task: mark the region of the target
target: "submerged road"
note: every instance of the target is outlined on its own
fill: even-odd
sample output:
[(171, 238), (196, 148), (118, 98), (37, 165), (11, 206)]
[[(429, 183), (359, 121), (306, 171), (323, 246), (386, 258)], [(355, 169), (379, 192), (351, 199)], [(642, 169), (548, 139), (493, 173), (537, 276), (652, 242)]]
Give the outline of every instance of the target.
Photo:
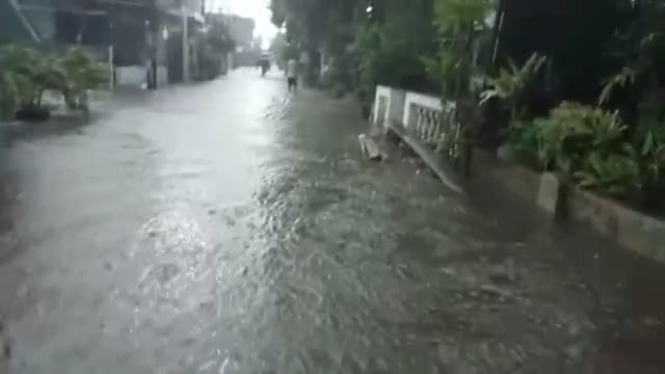
[(101, 114), (85, 125), (39, 124), (11, 133), (0, 155), (0, 373), (86, 374), (91, 373), (407, 373), (665, 373), (665, 271), (579, 229), (555, 227), (543, 216), (503, 196), (492, 196), (493, 186), (479, 186), (463, 196), (446, 190), (397, 147), (387, 162), (378, 164), (362, 160), (356, 136), (367, 129), (355, 105), (308, 90), (291, 96), (278, 76), (261, 79), (257, 71), (241, 70), (214, 82), (168, 88), (154, 93), (118, 93), (101, 110)]

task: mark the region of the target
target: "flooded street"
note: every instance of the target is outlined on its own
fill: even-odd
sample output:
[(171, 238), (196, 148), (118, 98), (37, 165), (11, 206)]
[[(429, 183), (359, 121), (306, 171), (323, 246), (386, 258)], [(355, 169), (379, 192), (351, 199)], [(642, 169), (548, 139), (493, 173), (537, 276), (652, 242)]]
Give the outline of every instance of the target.
[(241, 70), (214, 82), (163, 89), (155, 93), (117, 93), (92, 122), (79, 127), (36, 128), (8, 136), (0, 155), (0, 315), (0, 373), (253, 373), (665, 373), (665, 269), (638, 259), (581, 230), (553, 226), (546, 217), (494, 193), (494, 186), (475, 186), (463, 196), (447, 190), (396, 146), (386, 163), (363, 161), (356, 136), (367, 129), (355, 105), (310, 90), (288, 95), (285, 82), (276, 75), (261, 79), (256, 70)]

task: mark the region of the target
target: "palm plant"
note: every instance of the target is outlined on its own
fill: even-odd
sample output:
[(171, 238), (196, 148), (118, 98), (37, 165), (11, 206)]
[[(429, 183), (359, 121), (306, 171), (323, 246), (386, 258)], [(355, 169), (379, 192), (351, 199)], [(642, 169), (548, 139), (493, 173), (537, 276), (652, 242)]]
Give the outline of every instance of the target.
[(80, 48), (71, 48), (62, 56), (57, 61), (58, 70), (62, 71), (65, 78), (65, 82), (61, 87), (61, 91), (69, 108), (85, 108), (87, 105), (87, 91), (101, 88), (108, 84), (108, 75), (104, 67), (90, 59)]
[(32, 63), (30, 52), (26, 49), (11, 45), (5, 45), (0, 48), (0, 93), (4, 105), (9, 109), (14, 108), (29, 97), (32, 90), (32, 85), (30, 80)]
[(638, 189), (640, 182), (640, 172), (638, 163), (628, 148), (626, 154), (618, 154), (604, 155), (598, 152), (591, 153), (585, 162), (581, 170), (576, 172), (574, 175), (579, 182), (580, 187), (591, 189), (600, 190), (616, 196), (625, 196)]
[(438, 49), (434, 57), (427, 56), (423, 59), (427, 70), (431, 77), (440, 83), (444, 102), (455, 102), (454, 109), (448, 114), (451, 125), (438, 142), (437, 149), (446, 153), (454, 158), (458, 158), (462, 155), (468, 155), (472, 141), (476, 140), (481, 117), (473, 82), (482, 70), (477, 58), (478, 52), (490, 29), (487, 20), (495, 6), (495, 0), (434, 0), (435, 26), (438, 32)]
[(549, 119), (540, 122), (539, 135), (541, 142), (540, 156), (544, 166), (572, 175), (578, 171), (589, 158), (592, 151), (603, 156), (622, 153), (625, 145), (626, 127), (619, 118), (618, 113), (605, 111), (599, 108), (592, 108), (578, 104), (566, 102), (552, 111)]
[(108, 82), (106, 71), (103, 67), (87, 57), (80, 49), (72, 49), (62, 55), (47, 53), (25, 47), (13, 45), (0, 46), (0, 104), (5, 115), (15, 114), (18, 118), (33, 119), (44, 119), (48, 117), (50, 111), (43, 103), (43, 98), (46, 91), (62, 93), (66, 101), (70, 107), (81, 107), (85, 105), (86, 92), (91, 89), (99, 88)]
[(521, 67), (517, 65), (510, 59), (508, 68), (501, 68), (499, 72), (498, 76), (488, 78), (489, 84), (492, 87), (481, 94), (481, 104), (491, 99), (496, 98), (504, 100), (509, 104), (511, 115), (511, 122), (520, 119), (519, 107), (521, 99), (527, 89), (532, 83), (547, 61), (547, 57), (534, 53)]
[(427, 68), (432, 76), (442, 82), (444, 93), (448, 99), (455, 100), (467, 97), (471, 92), (471, 83), (478, 67), (475, 63), (473, 50), (475, 42), (489, 30), (486, 20), (488, 15), (494, 7), (495, 0), (435, 0), (435, 11), (436, 17), (435, 24), (438, 30), (440, 38), (439, 49), (437, 57), (433, 59), (426, 59)]
[(629, 91), (631, 96), (640, 99), (662, 91), (662, 82), (665, 72), (665, 3), (658, 1), (646, 0), (632, 3), (639, 9), (638, 16), (628, 28), (626, 32), (618, 34), (615, 38), (611, 53), (625, 62), (625, 66), (619, 71), (608, 78), (603, 83), (603, 89), (599, 99), (599, 105), (610, 105), (615, 91), (620, 88), (625, 88)]
[(665, 198), (662, 193), (665, 186), (665, 127), (660, 118), (651, 118), (647, 115), (643, 114), (635, 135), (635, 142), (637, 150), (636, 157), (640, 171), (641, 176), (642, 198), (642, 203), (646, 208), (659, 209), (665, 202)]
[(28, 98), (27, 105), (35, 107), (42, 107), (43, 98), (45, 91), (50, 91), (59, 92), (67, 83), (67, 78), (64, 71), (60, 67), (58, 63), (58, 57), (54, 54), (45, 54), (30, 50), (30, 67), (28, 77), (32, 84), (32, 89)]
[(619, 88), (628, 86), (634, 84), (636, 80), (638, 73), (635, 69), (630, 67), (626, 66), (618, 73), (610, 77), (604, 81), (604, 85), (599, 98), (598, 105), (605, 105), (609, 103), (611, 98), (615, 91)]

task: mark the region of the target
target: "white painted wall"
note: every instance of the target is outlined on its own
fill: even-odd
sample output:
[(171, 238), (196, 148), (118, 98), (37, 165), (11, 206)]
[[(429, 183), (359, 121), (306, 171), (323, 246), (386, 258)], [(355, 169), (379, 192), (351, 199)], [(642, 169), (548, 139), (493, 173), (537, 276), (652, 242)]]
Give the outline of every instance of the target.
[(376, 90), (373, 117), (374, 123), (382, 125), (386, 121), (394, 121), (401, 122), (403, 118), (404, 106), (405, 98), (407, 93), (405, 91), (385, 86), (378, 86)]
[(116, 80), (116, 86), (133, 86), (140, 87), (146, 83), (146, 70), (145, 66), (139, 65), (134, 66), (118, 67), (115, 68)]
[[(116, 81), (116, 86), (127, 86), (140, 87), (146, 84), (146, 79), (147, 75), (145, 66), (135, 65), (137, 66), (119, 67), (115, 67)], [(157, 71), (157, 80), (158, 88), (168, 84), (168, 69), (164, 66), (158, 66)]]
[(157, 69), (157, 81), (158, 89), (168, 84), (168, 71), (167, 67), (163, 66), (158, 66)]

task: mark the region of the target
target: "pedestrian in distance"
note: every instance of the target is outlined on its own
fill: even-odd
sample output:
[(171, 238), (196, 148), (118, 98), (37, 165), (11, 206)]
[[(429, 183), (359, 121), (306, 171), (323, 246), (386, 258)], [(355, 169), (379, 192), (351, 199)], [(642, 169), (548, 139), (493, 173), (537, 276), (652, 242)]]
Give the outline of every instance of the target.
[(264, 78), (266, 74), (270, 69), (270, 56), (263, 54), (258, 63), (259, 66), (261, 70), (261, 74)]
[(297, 90), (298, 82), (297, 73), (298, 67), (296, 59), (290, 59), (287, 64), (287, 78), (288, 88), (289, 92), (294, 92)]

